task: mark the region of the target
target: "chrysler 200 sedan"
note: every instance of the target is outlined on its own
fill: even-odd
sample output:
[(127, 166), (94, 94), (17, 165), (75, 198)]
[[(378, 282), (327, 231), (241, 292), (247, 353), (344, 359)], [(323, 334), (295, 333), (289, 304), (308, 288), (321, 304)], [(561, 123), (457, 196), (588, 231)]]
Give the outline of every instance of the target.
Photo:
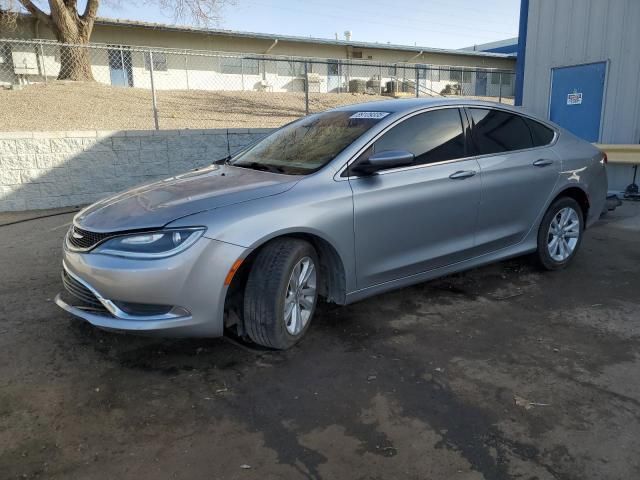
[(221, 336), (225, 330), (264, 346), (283, 350), (297, 343), (309, 328), (319, 298), (344, 305), (384, 292), (514, 256), (533, 253), (543, 268), (553, 271), (568, 266), (579, 248), (584, 230), (597, 220), (606, 200), (606, 154), (557, 126), (504, 105), (471, 100), (390, 100), (349, 106), (301, 118), (212, 166), (135, 188), (95, 203), (77, 214), (64, 242), (62, 277), (65, 289), (55, 300), (60, 307), (96, 326), (109, 330), (177, 336)]

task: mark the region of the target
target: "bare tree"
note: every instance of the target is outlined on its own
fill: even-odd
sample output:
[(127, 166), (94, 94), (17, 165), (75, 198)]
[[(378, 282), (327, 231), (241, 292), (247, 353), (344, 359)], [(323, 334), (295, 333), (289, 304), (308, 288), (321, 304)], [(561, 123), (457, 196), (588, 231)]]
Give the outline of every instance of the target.
[[(83, 46), (88, 44), (91, 36), (101, 0), (86, 0), (84, 8), (80, 11), (77, 0), (51, 0), (36, 2), (29, 0), (0, 0), (0, 20), (6, 25), (14, 24), (19, 5), (35, 18), (51, 28), (59, 42), (70, 45), (61, 45), (61, 66), (58, 80), (93, 81), (89, 53)], [(149, 0), (144, 3), (153, 4), (165, 11), (172, 11), (175, 20), (189, 18), (199, 24), (205, 24), (218, 20), (218, 13), (222, 4), (231, 2), (227, 0)], [(47, 8), (41, 4), (46, 4)]]

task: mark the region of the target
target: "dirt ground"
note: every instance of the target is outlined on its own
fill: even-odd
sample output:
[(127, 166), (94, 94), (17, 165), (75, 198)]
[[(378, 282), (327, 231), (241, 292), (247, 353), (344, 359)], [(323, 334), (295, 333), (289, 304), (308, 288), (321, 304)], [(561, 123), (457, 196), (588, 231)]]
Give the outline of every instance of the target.
[[(46, 84), (33, 84), (18, 90), (0, 89), (0, 131), (56, 131), (154, 129), (151, 91), (147, 89), (113, 87), (98, 83), (50, 82)], [(185, 90), (159, 90), (157, 96), (160, 129), (209, 128), (266, 128), (277, 127), (305, 115), (305, 93), (292, 93)], [(309, 102), (310, 112), (318, 112), (343, 105), (391, 98), (377, 95), (342, 93), (321, 94), (311, 92)], [(496, 98), (482, 98), (490, 101)]]
[[(47, 84), (29, 85), (20, 90), (0, 90), (0, 103), (3, 112), (12, 112), (12, 115), (0, 115), (0, 131), (100, 130), (154, 129), (151, 91), (147, 89), (113, 87), (99, 83), (51, 82)], [(261, 128), (276, 127), (289, 122), (305, 114), (305, 93), (236, 92), (191, 90), (159, 90), (157, 94), (160, 129), (207, 128)], [(390, 98), (375, 95), (355, 94), (328, 94), (310, 93), (310, 111), (317, 112), (343, 105)]]
[[(51, 301), (60, 288), (60, 244), (72, 214), (0, 226), (0, 426), (0, 478), (109, 479), (271, 479), (292, 478), (357, 479), (640, 479), (640, 205), (625, 205), (587, 232), (580, 254), (568, 270), (543, 274), (526, 261), (516, 259), (376, 297), (347, 307), (322, 305), (305, 341), (286, 353), (253, 351), (222, 340), (165, 340), (104, 333), (61, 312)], [(5, 214), (0, 224), (19, 219)]]

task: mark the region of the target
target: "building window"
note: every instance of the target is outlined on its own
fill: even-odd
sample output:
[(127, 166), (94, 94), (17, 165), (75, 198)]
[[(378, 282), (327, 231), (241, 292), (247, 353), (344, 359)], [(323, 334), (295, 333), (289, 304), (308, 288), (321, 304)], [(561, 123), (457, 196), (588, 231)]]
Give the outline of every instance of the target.
[(510, 73), (505, 73), (493, 72), (489, 75), (491, 75), (491, 84), (494, 85), (499, 85), (500, 83), (500, 79), (502, 82), (502, 86), (510, 86), (511, 82), (511, 79), (513, 75)]
[(259, 64), (258, 60), (252, 59), (246, 59), (235, 57), (223, 57), (221, 60), (221, 69), (222, 73), (227, 74), (259, 75)]
[(388, 75), (394, 77), (395, 77), (397, 73), (397, 69), (396, 66), (389, 66), (388, 69)]
[(361, 51), (353, 51), (352, 54), (352, 58), (355, 59), (362, 59), (363, 57), (363, 52)]
[[(165, 53), (159, 52), (153, 52), (153, 71), (167, 71), (168, 69), (167, 61), (167, 57)], [(150, 71), (150, 54), (147, 52), (144, 53), (145, 69)]]
[(433, 82), (437, 82), (441, 81), (440, 70), (436, 69), (428, 69), (427, 79)]
[[(294, 61), (290, 61), (288, 62), (289, 72), (289, 76), (295, 77), (304, 76), (305, 72), (305, 67), (304, 62)], [(309, 69), (309, 72), (311, 72), (311, 69)]]
[(452, 69), (450, 72), (450, 80), (460, 83), (472, 83), (472, 71), (456, 70)]

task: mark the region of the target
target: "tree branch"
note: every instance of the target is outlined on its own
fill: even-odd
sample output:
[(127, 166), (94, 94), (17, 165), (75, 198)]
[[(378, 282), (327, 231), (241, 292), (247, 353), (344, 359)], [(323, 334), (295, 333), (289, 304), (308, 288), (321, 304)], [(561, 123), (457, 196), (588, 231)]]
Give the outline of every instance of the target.
[(83, 14), (81, 18), (84, 20), (88, 20), (92, 23), (95, 18), (96, 18), (99, 5), (100, 1), (98, 0), (88, 0)]
[(51, 17), (39, 8), (30, 0), (19, 0), (19, 1), (29, 13), (38, 19), (46, 23), (50, 23)]

